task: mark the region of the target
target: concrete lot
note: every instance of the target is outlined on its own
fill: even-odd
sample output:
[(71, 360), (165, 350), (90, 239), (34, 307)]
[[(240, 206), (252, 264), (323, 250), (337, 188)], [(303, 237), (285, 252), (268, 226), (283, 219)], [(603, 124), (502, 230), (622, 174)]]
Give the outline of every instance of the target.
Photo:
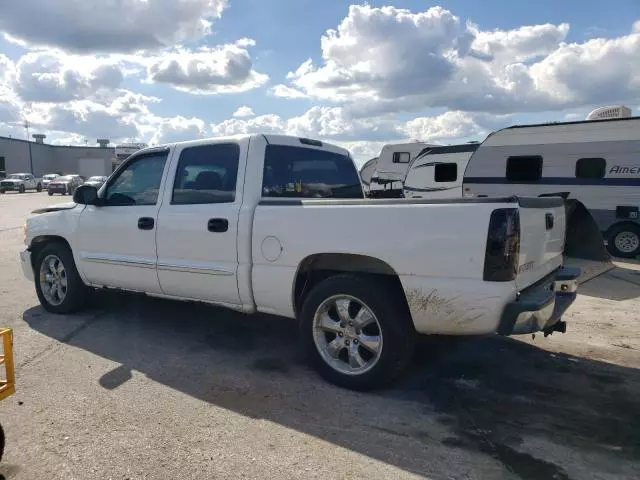
[(628, 262), (582, 286), (581, 295), (567, 317), (568, 334), (522, 339), (485, 338), (468, 341), (424, 341), (409, 374), (393, 389), (364, 395), (327, 385), (302, 363), (296, 348), (295, 328), (291, 321), (265, 316), (249, 317), (215, 308), (113, 293), (97, 295), (95, 307), (78, 316), (52, 316), (39, 307), (32, 285), (22, 278), (17, 258), (23, 240), (22, 223), (31, 209), (70, 198), (31, 193), (0, 195), (0, 292), (1, 296), (0, 325), (14, 328), (18, 392), (0, 404), (0, 420), (7, 434), (7, 447), (0, 471), (7, 479), (51, 479), (376, 478), (489, 479), (636, 479), (640, 470), (640, 265)]

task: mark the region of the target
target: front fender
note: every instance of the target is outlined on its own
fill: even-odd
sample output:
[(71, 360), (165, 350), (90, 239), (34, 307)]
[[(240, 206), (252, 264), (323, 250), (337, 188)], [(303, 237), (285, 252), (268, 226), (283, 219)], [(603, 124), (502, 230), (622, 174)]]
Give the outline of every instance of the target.
[(44, 211), (44, 213), (34, 214), (27, 218), (26, 227), (26, 237), (25, 242), (31, 250), (43, 237), (57, 237), (62, 239), (68, 243), (72, 251), (77, 266), (80, 265), (76, 252), (75, 244), (77, 228), (79, 223), (80, 216), (85, 206), (75, 204), (73, 208), (60, 209), (51, 211)]

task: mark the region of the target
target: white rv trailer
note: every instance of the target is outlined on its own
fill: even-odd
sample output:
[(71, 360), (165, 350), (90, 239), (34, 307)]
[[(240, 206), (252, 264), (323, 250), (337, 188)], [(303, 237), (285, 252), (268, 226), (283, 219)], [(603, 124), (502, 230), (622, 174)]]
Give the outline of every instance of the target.
[(463, 196), (462, 187), (463, 176), (468, 162), (473, 153), (481, 146), (479, 142), (457, 145), (427, 147), (411, 161), (407, 175), (403, 183), (403, 197), (408, 198), (454, 198)]
[(376, 165), (376, 169), (371, 179), (370, 190), (369, 192), (371, 196), (389, 196), (402, 197), (402, 184), (406, 176), (411, 160), (427, 146), (436, 146), (425, 143), (416, 141), (417, 142), (384, 145), (381, 151)]
[(359, 173), (360, 177), (365, 193), (369, 191), (371, 180), (375, 172), (377, 164), (378, 157), (374, 157), (366, 162), (360, 169)]
[(584, 205), (592, 216), (608, 243), (609, 250), (613, 255), (630, 258), (640, 255), (640, 117), (633, 117), (531, 125), (513, 126), (490, 134), (470, 158), (463, 180), (464, 193), (478, 196), (523, 195), (533, 196), (564, 192)]

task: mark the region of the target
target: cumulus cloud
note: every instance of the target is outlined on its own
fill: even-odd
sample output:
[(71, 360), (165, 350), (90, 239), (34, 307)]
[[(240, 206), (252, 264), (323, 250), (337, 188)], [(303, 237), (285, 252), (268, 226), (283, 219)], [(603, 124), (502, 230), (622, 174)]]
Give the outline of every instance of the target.
[[(178, 90), (196, 94), (234, 93), (246, 91), (264, 85), (268, 80), (268, 76), (253, 70), (251, 57), (246, 49), (237, 43), (224, 45), (214, 48), (202, 48), (196, 51), (192, 51), (180, 49), (170, 53), (166, 53), (151, 61), (147, 69), (148, 81), (152, 82), (169, 84)], [(238, 42), (245, 45), (245, 41)]]
[(71, 51), (90, 53), (99, 52), (132, 52), (144, 49), (153, 49), (171, 46), (184, 41), (197, 40), (210, 33), (213, 19), (219, 18), (227, 4), (227, 0), (120, 0), (116, 1), (94, 0), (31, 0), (3, 2), (0, 29), (10, 37), (27, 45), (54, 46)]
[(30, 52), (20, 58), (16, 65), (16, 91), (24, 101), (49, 102), (65, 102), (70, 100), (86, 98), (94, 94), (101, 89), (117, 89), (122, 84), (124, 77), (121, 67), (118, 63), (108, 60), (70, 55), (56, 50)]
[(0, 53), (0, 123), (5, 122), (17, 122), (20, 118), (21, 102), (13, 90), (15, 82), (15, 64), (6, 56)]
[(232, 116), (235, 117), (240, 118), (256, 116), (254, 112), (250, 107), (246, 106), (241, 106), (234, 112)]
[(427, 117), (418, 117), (407, 122), (401, 129), (411, 138), (427, 140), (431, 142), (435, 142), (450, 139), (471, 137), (486, 133), (486, 129), (479, 125), (470, 114), (459, 111), (450, 111), (437, 116)]
[(303, 92), (295, 88), (282, 84), (278, 84), (270, 89), (270, 93), (278, 97), (288, 98), (291, 99), (305, 98), (308, 96)]
[(154, 144), (158, 144), (171, 143), (202, 138), (207, 137), (206, 123), (201, 119), (194, 117), (190, 118), (186, 118), (182, 116), (178, 116), (169, 118), (155, 117), (151, 118), (154, 131), (153, 135), (149, 138), (149, 143)]
[(441, 107), (456, 110), (500, 113), (550, 110), (585, 104), (622, 101), (633, 103), (639, 99), (640, 53), (640, 34), (637, 21), (628, 35), (612, 39), (592, 39), (582, 43), (564, 43), (570, 27), (567, 23), (523, 26), (508, 30), (485, 31), (471, 23), (464, 24), (450, 11), (437, 6), (418, 13), (393, 7), (374, 8), (368, 5), (353, 5), (335, 30), (328, 30), (321, 38), (322, 63), (318, 64), (309, 59), (287, 75), (288, 85), (274, 87), (273, 93), (283, 97), (299, 98), (302, 93), (308, 97), (344, 104), (352, 116), (371, 116), (387, 112), (418, 111), (428, 108)]

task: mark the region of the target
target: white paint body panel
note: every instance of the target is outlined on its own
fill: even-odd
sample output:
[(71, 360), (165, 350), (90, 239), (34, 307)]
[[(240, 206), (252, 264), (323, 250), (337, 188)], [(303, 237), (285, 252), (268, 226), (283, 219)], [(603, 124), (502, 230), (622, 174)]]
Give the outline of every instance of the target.
[[(504, 304), (516, 298), (517, 282), (484, 282), (483, 275), (487, 230), (491, 212), (498, 208), (517, 208), (517, 203), (479, 202), (437, 203), (381, 200), (341, 201), (314, 200), (284, 205), (273, 201), (260, 204), (265, 150), (267, 143), (301, 147), (298, 137), (252, 135), (230, 138), (178, 143), (170, 146), (156, 206), (81, 206), (29, 217), (27, 225), (28, 245), (37, 236), (60, 236), (70, 244), (81, 276), (86, 283), (96, 286), (111, 286), (170, 298), (206, 301), (246, 312), (260, 311), (295, 318), (293, 295), (296, 275), (302, 262), (311, 255), (333, 253), (365, 255), (386, 263), (397, 273), (406, 295), (415, 327), (419, 333), (478, 334), (495, 332)], [(235, 141), (241, 150), (235, 203), (191, 205), (170, 205), (171, 193), (180, 150), (188, 146)], [(525, 245), (552, 245), (530, 254), (547, 262), (519, 283), (539, 279), (560, 263), (562, 245), (556, 241), (564, 235), (564, 212), (558, 212), (558, 223), (549, 235), (538, 225), (545, 212), (539, 209), (521, 209)], [(228, 218), (229, 230), (223, 234), (207, 232), (207, 219), (215, 217)], [(154, 218), (157, 224), (153, 230), (138, 230), (137, 219), (144, 216)], [(347, 155), (346, 151), (334, 145), (302, 145)]]

